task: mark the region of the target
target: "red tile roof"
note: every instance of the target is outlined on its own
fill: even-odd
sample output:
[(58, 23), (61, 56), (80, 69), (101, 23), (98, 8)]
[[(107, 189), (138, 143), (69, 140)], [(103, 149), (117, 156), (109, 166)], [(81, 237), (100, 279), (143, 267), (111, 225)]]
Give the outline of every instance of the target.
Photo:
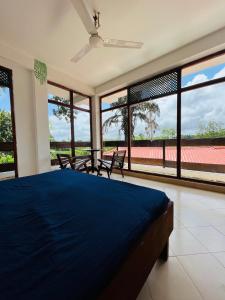
[[(182, 147), (181, 156), (182, 162), (198, 163), (207, 164), (216, 164), (225, 165), (225, 146), (208, 146), (194, 147), (186, 146)], [(131, 147), (131, 157), (136, 158), (161, 159), (162, 159), (163, 155), (162, 147)], [(166, 160), (171, 161), (176, 161), (176, 147), (166, 147)], [(105, 154), (111, 155), (112, 151), (108, 152), (105, 152)], [(120, 147), (119, 150), (128, 149), (124, 147)]]

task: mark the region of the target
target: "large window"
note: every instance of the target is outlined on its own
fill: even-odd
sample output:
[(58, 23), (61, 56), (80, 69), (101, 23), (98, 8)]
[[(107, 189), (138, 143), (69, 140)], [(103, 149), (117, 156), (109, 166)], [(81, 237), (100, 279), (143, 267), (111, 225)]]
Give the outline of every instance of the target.
[[(107, 103), (111, 105), (113, 109), (109, 109), (102, 112), (102, 141), (103, 155), (104, 159), (111, 159), (112, 155), (113, 155), (113, 151), (118, 150), (126, 150), (126, 155), (124, 168), (128, 168), (127, 160), (128, 154), (128, 109), (126, 105), (127, 99), (126, 92), (124, 91), (119, 93), (113, 97), (114, 101), (111, 101), (109, 96), (107, 96)], [(118, 107), (117, 102), (121, 104), (119, 105), (123, 105), (122, 107)], [(115, 99), (117, 99), (116, 103)]]
[(87, 151), (84, 150), (90, 147), (92, 143), (91, 128), (91, 120), (90, 97), (86, 96), (65, 88), (59, 87), (52, 83), (48, 85), (48, 107), (49, 123), (51, 160), (52, 164), (57, 164), (57, 153), (62, 153), (79, 156), (86, 155)]
[[(193, 74), (191, 68), (189, 68), (190, 74), (184, 72), (183, 81), (186, 81), (185, 77), (189, 77), (188, 83), (184, 88), (181, 101), (181, 176), (185, 178), (197, 179), (200, 180), (225, 183), (225, 78), (225, 56), (220, 56), (192, 67), (192, 68), (199, 70)], [(204, 68), (199, 69), (199, 65), (208, 66)]]
[(0, 173), (7, 172), (9, 171), (13, 172), (16, 177), (17, 175), (17, 168), (16, 149), (15, 130), (13, 110), (13, 101), (12, 78), (12, 74), (11, 70), (5, 69), (7, 68), (0, 67)]
[(176, 166), (177, 154), (176, 134), (177, 126), (177, 114), (176, 116), (177, 98), (176, 94), (169, 96), (154, 100), (147, 101), (131, 106), (131, 121), (132, 119), (131, 128), (131, 169), (141, 171), (153, 173), (157, 173), (176, 176), (177, 172)]
[(159, 75), (131, 86), (126, 89), (101, 97), (102, 138), (103, 156), (110, 158), (114, 149), (126, 148), (127, 152), (127, 166), (130, 171), (143, 172), (192, 180), (225, 184), (225, 56), (224, 52), (205, 59)]

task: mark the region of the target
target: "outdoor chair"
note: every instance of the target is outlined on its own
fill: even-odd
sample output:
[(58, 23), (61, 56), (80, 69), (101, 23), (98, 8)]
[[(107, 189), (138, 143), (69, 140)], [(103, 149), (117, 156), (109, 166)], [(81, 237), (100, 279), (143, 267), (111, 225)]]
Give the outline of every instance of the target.
[(86, 171), (88, 174), (88, 168), (87, 164), (90, 160), (90, 156), (83, 156), (81, 157), (77, 156), (73, 157), (68, 154), (57, 154), (57, 156), (59, 163), (61, 169), (65, 169), (69, 167), (74, 170), (79, 172)]
[(114, 151), (113, 154), (111, 161), (100, 159), (97, 160), (101, 163), (100, 164), (98, 167), (98, 171), (97, 176), (101, 176), (101, 170), (105, 170), (107, 173), (109, 180), (110, 178), (110, 176), (114, 168), (115, 169), (120, 170), (122, 177), (124, 177), (123, 169), (124, 165), (125, 158), (126, 154), (126, 150), (121, 150), (117, 151)]

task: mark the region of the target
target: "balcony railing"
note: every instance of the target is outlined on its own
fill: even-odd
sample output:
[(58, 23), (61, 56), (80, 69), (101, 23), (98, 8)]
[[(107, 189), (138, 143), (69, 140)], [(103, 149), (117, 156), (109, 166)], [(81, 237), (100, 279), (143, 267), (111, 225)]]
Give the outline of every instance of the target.
[[(176, 153), (173, 160), (166, 159), (168, 147), (173, 148), (175, 152), (176, 152), (177, 140), (175, 139), (159, 139), (154, 141), (146, 140), (133, 140), (131, 144), (131, 163), (137, 164), (150, 165), (162, 166), (164, 168), (168, 167), (171, 168), (176, 168), (177, 163), (176, 158)], [(208, 172), (212, 172), (225, 173), (225, 162), (217, 163), (213, 163), (211, 158), (210, 164), (206, 158), (204, 163), (196, 161), (190, 157), (187, 162), (182, 158), (181, 165), (182, 169), (202, 171)], [(225, 146), (225, 138), (197, 138), (193, 139), (181, 139), (181, 155), (183, 150), (190, 146), (193, 149), (205, 147), (221, 147), (216, 150), (220, 150), (224, 151), (222, 146)], [(146, 155), (145, 157), (132, 156), (132, 147), (142, 147), (157, 148), (161, 149), (159, 157), (161, 158), (149, 157)], [(104, 141), (104, 147), (115, 147), (116, 149), (123, 148), (127, 148), (127, 141)], [(105, 159), (110, 158), (112, 153), (109, 151), (103, 153)], [(207, 155), (207, 149), (205, 149), (205, 155)], [(204, 156), (204, 150), (203, 153)], [(214, 158), (217, 159), (217, 157)]]

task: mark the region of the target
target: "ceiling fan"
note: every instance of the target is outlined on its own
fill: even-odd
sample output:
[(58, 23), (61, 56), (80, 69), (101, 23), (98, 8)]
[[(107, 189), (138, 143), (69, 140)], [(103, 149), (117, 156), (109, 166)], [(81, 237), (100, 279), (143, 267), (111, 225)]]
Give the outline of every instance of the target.
[(99, 35), (97, 30), (100, 26), (100, 19), (99, 21), (100, 13), (96, 11), (95, 11), (91, 13), (85, 2), (85, 0), (71, 0), (72, 3), (77, 12), (81, 19), (88, 33), (90, 34), (89, 43), (84, 46), (71, 60), (71, 61), (76, 63), (78, 61), (84, 56), (93, 48), (107, 47), (122, 48), (140, 49), (142, 47), (143, 43), (139, 42), (127, 41), (123, 40), (111, 39), (104, 39)]

